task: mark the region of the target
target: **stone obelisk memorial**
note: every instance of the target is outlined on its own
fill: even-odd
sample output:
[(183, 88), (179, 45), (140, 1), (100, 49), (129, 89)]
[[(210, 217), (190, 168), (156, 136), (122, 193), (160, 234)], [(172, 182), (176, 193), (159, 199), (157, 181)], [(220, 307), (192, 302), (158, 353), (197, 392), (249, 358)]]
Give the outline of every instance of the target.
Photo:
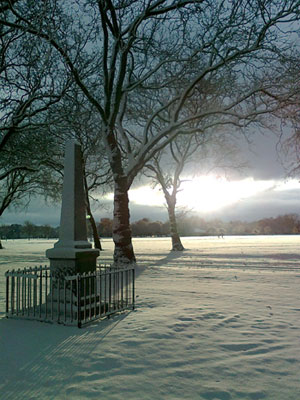
[(49, 259), (51, 272), (53, 276), (73, 275), (79, 273), (95, 271), (96, 267), (96, 260), (99, 254), (99, 250), (93, 249), (91, 244), (87, 239), (86, 214), (86, 205), (84, 187), (82, 161), (82, 154), (80, 146), (76, 141), (71, 140), (66, 143), (65, 155), (64, 174), (61, 215), (59, 234), (59, 240), (55, 243), (53, 248), (46, 251), (46, 255)]

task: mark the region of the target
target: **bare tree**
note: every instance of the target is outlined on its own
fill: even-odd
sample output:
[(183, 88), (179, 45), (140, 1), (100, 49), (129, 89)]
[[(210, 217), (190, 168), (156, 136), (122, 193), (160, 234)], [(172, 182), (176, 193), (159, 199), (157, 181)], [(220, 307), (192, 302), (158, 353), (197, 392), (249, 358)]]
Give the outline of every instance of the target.
[(55, 200), (58, 199), (59, 186), (61, 182), (58, 175), (49, 168), (47, 164), (50, 143), (36, 132), (27, 132), (24, 130), (15, 137), (10, 138), (1, 152), (0, 165), (0, 216), (4, 213), (7, 208), (12, 207), (16, 208), (26, 206), (32, 197), (41, 196)]
[(300, 83), (299, 68), (300, 52), (297, 46), (286, 54), (282, 54), (278, 65), (278, 69), (281, 76), (280, 83), (282, 85), (286, 88), (286, 96), (277, 95), (277, 99), (281, 102), (282, 107), (273, 113), (273, 124), (269, 128), (278, 135), (277, 149), (279, 158), (281, 161), (285, 169), (287, 177), (299, 177), (300, 171), (300, 116), (299, 112), (300, 98)]
[[(91, 124), (88, 120), (87, 109), (82, 112), (83, 105), (79, 101), (75, 87), (71, 88), (71, 83), (55, 49), (46, 42), (41, 42), (38, 37), (1, 24), (0, 29), (0, 40), (2, 45), (0, 55), (1, 74), (0, 89), (1, 96), (0, 113), (0, 217), (9, 206), (15, 207), (28, 204), (32, 196), (44, 195), (58, 201), (59, 186), (62, 180), (64, 141), (70, 137), (76, 137), (81, 143), (85, 157), (85, 165), (87, 165), (87, 153), (89, 153), (89, 166), (86, 170), (87, 187), (90, 193), (98, 187), (101, 173), (106, 181), (109, 175), (107, 171), (103, 171), (95, 161), (96, 156), (103, 161), (105, 157), (99, 151), (99, 143), (96, 147), (92, 132), (86, 133), (91, 128)], [(94, 220), (91, 210), (90, 199), (87, 194), (87, 207), (94, 235), (95, 246), (101, 247)], [(0, 10), (0, 14), (4, 20), (9, 21), (10, 17), (7, 11), (13, 3), (8, 1)], [(43, 14), (47, 8), (39, 11)]]
[[(60, 56), (62, 62), (102, 121), (99, 134), (106, 147), (114, 180), (114, 219), (113, 236), (115, 244), (114, 262), (130, 263), (135, 261), (130, 232), (128, 200), (128, 191), (135, 177), (152, 157), (180, 134), (201, 134), (212, 127), (234, 125), (244, 129), (255, 121), (258, 117), (279, 108), (277, 97), (272, 95), (273, 87), (267, 77), (280, 53), (285, 51), (288, 45), (285, 34), (279, 27), (298, 20), (300, 2), (296, 0), (275, 1), (263, 0), (238, 0), (233, 2), (205, 0), (155, 0), (151, 1), (119, 0), (75, 1), (72, 8), (67, 3), (51, 0), (42, 3), (20, 0), (15, 3), (9, 2), (8, 17), (0, 20), (3, 26), (14, 29), (20, 34), (31, 35), (52, 46)], [(228, 90), (220, 95), (216, 103), (206, 99), (204, 108), (200, 104), (197, 113), (189, 114), (185, 105), (196, 100), (203, 82), (208, 78), (218, 81), (224, 74), (239, 85), (239, 90), (228, 82)], [(192, 121), (195, 129), (189, 129)]]
[(164, 194), (169, 218), (170, 230), (173, 251), (184, 251), (177, 226), (176, 209), (178, 193), (183, 190), (182, 184), (188, 179), (182, 175), (204, 175), (215, 171), (219, 171), (223, 174), (233, 169), (245, 167), (238, 157), (238, 150), (232, 138), (219, 132), (213, 134), (198, 136), (197, 135), (185, 137), (179, 136), (167, 147), (158, 153), (146, 164), (144, 173), (147, 177), (151, 178), (154, 185), (159, 184)]
[[(156, 181), (161, 186), (166, 202), (170, 226), (170, 232), (172, 243), (172, 251), (183, 251), (184, 249), (178, 231), (176, 217), (176, 211), (177, 195), (181, 188), (182, 181), (181, 179), (181, 175), (188, 162), (199, 147), (200, 144), (196, 136), (189, 136), (186, 140), (180, 137), (176, 139), (166, 148), (154, 156), (152, 160), (144, 166), (146, 167), (145, 175), (151, 178), (155, 185)], [(169, 158), (169, 162), (163, 162), (165, 156)]]
[[(56, 198), (57, 189), (56, 181), (58, 176), (54, 176), (46, 165), (46, 160), (52, 145), (51, 138), (45, 135), (46, 111), (62, 99), (70, 84), (67, 74), (61, 75), (59, 64), (62, 66), (53, 48), (45, 43), (40, 44), (40, 39), (22, 31), (0, 24), (0, 124), (0, 217), (8, 207), (26, 205), (32, 196), (43, 195)], [(0, 17), (9, 22), (9, 7), (17, 2), (3, 1), (0, 8)]]

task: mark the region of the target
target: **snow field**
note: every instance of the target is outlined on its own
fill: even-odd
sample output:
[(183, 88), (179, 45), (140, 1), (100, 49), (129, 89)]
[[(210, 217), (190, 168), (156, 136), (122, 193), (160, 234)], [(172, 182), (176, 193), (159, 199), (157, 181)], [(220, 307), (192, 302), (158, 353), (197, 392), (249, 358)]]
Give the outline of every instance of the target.
[[(169, 252), (170, 244), (169, 239), (134, 239), (134, 245), (140, 266), (137, 279), (137, 310), (127, 313), (80, 329), (28, 321), (0, 319), (0, 373), (0, 399), (103, 399), (156, 400), (163, 399), (238, 400), (243, 399), (298, 400), (300, 396), (300, 292), (299, 239), (296, 235), (275, 237), (183, 238), (183, 244), (187, 249), (184, 253)], [(5, 247), (0, 266), (5, 271), (17, 263), (17, 268), (41, 262), (44, 250), (52, 246), (52, 241), (27, 242), (4, 242)], [(111, 260), (113, 246), (111, 240), (103, 240), (102, 262)], [(3, 278), (1, 278), (1, 312), (3, 300)]]

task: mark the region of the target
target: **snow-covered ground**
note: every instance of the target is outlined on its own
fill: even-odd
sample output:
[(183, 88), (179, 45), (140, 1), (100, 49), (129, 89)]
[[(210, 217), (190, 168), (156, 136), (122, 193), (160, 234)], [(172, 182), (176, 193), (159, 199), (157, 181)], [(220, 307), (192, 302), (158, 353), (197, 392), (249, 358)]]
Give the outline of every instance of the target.
[[(0, 399), (7, 400), (52, 399), (157, 400), (161, 399), (246, 400), (300, 400), (300, 236), (283, 236), (263, 237), (251, 237), (199, 238), (183, 238), (183, 243), (187, 250), (182, 253), (170, 252), (170, 239), (135, 239), (134, 244), (140, 267), (137, 279), (137, 310), (79, 329), (36, 322), (0, 318)], [(5, 249), (0, 251), (0, 313), (4, 318), (5, 270), (45, 264), (44, 250), (53, 246), (53, 241), (33, 241), (19, 240), (3, 242)], [(100, 261), (111, 261), (113, 246), (111, 240), (104, 240)]]

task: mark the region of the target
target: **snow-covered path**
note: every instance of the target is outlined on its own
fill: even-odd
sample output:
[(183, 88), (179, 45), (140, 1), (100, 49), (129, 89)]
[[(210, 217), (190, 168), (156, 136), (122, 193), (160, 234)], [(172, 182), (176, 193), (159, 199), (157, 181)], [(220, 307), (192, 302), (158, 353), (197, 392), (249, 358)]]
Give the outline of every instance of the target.
[[(171, 399), (238, 400), (243, 399), (298, 400), (300, 396), (300, 294), (299, 237), (275, 237), (259, 241), (252, 238), (240, 240), (231, 238), (205, 240), (183, 240), (187, 251), (183, 253), (168, 253), (169, 241), (139, 239), (135, 241), (135, 248), (142, 266), (137, 281), (137, 310), (80, 329), (26, 321), (0, 319), (1, 346), (0, 373), (0, 399), (111, 399), (148, 400)], [(107, 261), (111, 255), (111, 243), (106, 241), (102, 259)]]

